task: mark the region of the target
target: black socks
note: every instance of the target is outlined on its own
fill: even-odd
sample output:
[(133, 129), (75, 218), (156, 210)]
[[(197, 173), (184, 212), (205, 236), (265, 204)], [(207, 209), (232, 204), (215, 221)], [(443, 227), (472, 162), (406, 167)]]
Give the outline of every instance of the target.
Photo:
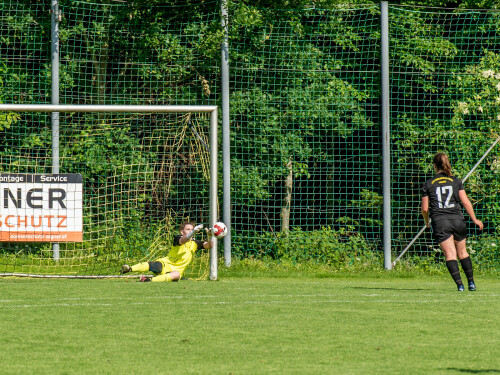
[[(448, 269), (450, 274), (457, 285), (461, 285), (462, 283), (460, 272), (457, 260), (449, 260), (451, 261), (446, 261), (446, 265)], [(474, 281), (473, 276), (473, 271), (472, 262), (470, 256), (460, 260), (461, 265), (463, 270), (466, 275), (468, 282)]]
[(461, 279), (460, 272), (457, 260), (449, 260), (451, 261), (446, 261), (446, 265), (448, 269), (450, 274), (455, 282), (458, 286), (463, 284)]
[(472, 262), (470, 257), (466, 257), (466, 258), (460, 260), (460, 261), (462, 268), (466, 275), (467, 279), (469, 282), (474, 281), (473, 276), (473, 271)]

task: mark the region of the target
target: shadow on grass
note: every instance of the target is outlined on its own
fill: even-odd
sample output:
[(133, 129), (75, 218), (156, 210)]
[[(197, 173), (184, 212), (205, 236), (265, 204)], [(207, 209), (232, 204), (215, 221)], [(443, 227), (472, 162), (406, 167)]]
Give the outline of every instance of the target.
[(476, 374), (495, 373), (500, 373), (500, 369), (490, 369), (476, 370), (472, 369), (454, 368), (447, 368), (447, 370), (456, 371), (469, 374)]
[(400, 288), (382, 287), (352, 287), (353, 289), (357, 289), (376, 290), (388, 290), (407, 291), (423, 291), (430, 290), (432, 289), (418, 288), (410, 288), (412, 289), (404, 288)]

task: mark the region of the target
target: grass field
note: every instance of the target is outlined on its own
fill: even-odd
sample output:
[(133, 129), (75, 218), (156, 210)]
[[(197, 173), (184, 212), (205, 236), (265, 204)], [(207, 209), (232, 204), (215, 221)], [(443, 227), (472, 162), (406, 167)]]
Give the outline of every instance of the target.
[(340, 275), (332, 278), (222, 278), (217, 282), (141, 283), (130, 280), (92, 280), (0, 279), (0, 325), (1, 329), (0, 352), (1, 374), (344, 374), (500, 374), (500, 278), (493, 276), (477, 277), (478, 292), (457, 293), (449, 276), (398, 277), (388, 274), (377, 277)]

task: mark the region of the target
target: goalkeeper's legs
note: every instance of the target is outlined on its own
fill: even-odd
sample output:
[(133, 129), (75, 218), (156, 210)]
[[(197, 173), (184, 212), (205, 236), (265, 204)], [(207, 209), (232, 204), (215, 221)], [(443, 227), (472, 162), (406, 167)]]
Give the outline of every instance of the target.
[(147, 262), (139, 263), (130, 267), (131, 266), (125, 265), (121, 268), (121, 273), (134, 272), (145, 272), (150, 271), (156, 274), (160, 274), (162, 272), (163, 266), (161, 262), (157, 261), (153, 262)]
[(130, 267), (130, 270), (133, 272), (147, 272), (150, 270), (149, 266), (149, 262), (142, 262), (144, 263), (139, 263)]
[(163, 269), (163, 264), (158, 261), (153, 262), (147, 262), (139, 263), (130, 267), (131, 266), (125, 265), (123, 266), (121, 271), (122, 273), (131, 272), (146, 272), (150, 271), (159, 276), (149, 277), (140, 277), (142, 282), (146, 281), (159, 282), (175, 282), (181, 279), (181, 274), (177, 271), (173, 271), (162, 274), (161, 273)]
[(181, 276), (179, 272), (175, 271), (171, 271), (171, 272), (161, 275), (153, 277), (151, 280), (153, 282), (176, 282), (176, 281), (180, 280)]

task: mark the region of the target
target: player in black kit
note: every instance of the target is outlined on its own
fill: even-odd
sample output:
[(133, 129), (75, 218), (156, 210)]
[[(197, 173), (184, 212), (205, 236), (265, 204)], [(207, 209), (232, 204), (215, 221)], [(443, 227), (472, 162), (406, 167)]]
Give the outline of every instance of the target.
[(432, 225), (433, 235), (444, 253), (447, 267), (458, 288), (458, 291), (464, 291), (464, 286), (461, 279), (457, 256), (467, 277), (469, 290), (474, 292), (476, 288), (473, 277), (473, 269), (471, 260), (466, 248), (466, 224), (460, 203), (480, 230), (483, 230), (483, 223), (476, 218), (472, 205), (466, 194), (461, 180), (451, 175), (451, 163), (445, 153), (437, 153), (433, 160), (433, 165), (436, 175), (432, 178), (426, 181), (423, 187), (422, 205), (421, 210), (427, 228)]

